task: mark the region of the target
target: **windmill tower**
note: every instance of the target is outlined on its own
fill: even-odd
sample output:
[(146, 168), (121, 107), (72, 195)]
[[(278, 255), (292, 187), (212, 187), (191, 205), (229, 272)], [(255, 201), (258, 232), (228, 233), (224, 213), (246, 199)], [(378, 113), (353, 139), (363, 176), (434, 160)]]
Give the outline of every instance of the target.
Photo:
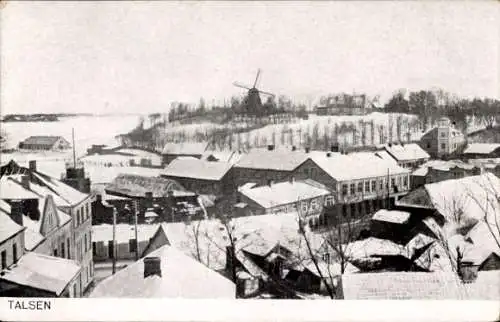
[(258, 69), (256, 77), (253, 86), (250, 86), (236, 82), (233, 83), (234, 86), (248, 90), (248, 93), (243, 102), (243, 111), (244, 113), (258, 116), (262, 116), (263, 112), (264, 112), (262, 102), (260, 97), (260, 93), (261, 94), (269, 96), (274, 97), (276, 96), (274, 94), (257, 89), (257, 86), (259, 79), (261, 71), (262, 70)]

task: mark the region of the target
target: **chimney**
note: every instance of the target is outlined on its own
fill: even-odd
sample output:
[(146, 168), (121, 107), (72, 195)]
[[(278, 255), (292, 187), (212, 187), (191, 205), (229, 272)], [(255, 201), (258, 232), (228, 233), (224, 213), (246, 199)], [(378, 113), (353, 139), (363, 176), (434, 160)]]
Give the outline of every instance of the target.
[(101, 194), (97, 194), (96, 197), (96, 202), (100, 204), (102, 203), (102, 196)]
[(292, 146), (292, 151), (296, 151), (297, 147), (296, 149), (296, 146)]
[(306, 147), (305, 149), (305, 153), (309, 153), (310, 151), (310, 147)]
[(273, 151), (274, 149), (274, 145), (269, 145), (267, 146), (268, 150), (269, 151)]
[(338, 145), (331, 145), (330, 152), (338, 152), (339, 150), (339, 149)]
[(270, 188), (273, 184), (273, 180), (269, 179), (268, 180), (268, 186), (270, 186)]
[(30, 179), (28, 175), (22, 175), (21, 178), (21, 184), (24, 189), (30, 190)]
[(473, 265), (473, 263), (467, 262), (460, 262), (458, 267), (459, 271), (459, 275), (463, 283), (471, 283), (475, 281), (477, 277), (478, 270), (478, 266), (477, 265)]
[(16, 200), (11, 202), (11, 209), (10, 216), (12, 220), (18, 224), (18, 225), (23, 226), (23, 206), (21, 201)]
[(145, 194), (146, 208), (151, 208), (153, 205), (153, 193), (151, 192), (146, 192)]
[(37, 171), (37, 164), (36, 160), (30, 160), (29, 163), (29, 170), (35, 172)]
[(143, 259), (144, 265), (144, 278), (155, 275), (160, 277), (162, 276), (161, 267), (161, 258), (159, 257), (146, 257)]

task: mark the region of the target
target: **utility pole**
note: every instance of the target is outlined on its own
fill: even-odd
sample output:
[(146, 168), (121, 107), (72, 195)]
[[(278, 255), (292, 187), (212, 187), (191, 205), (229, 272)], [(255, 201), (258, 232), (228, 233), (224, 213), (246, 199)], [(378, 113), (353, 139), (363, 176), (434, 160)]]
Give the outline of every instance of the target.
[(116, 272), (116, 222), (117, 212), (116, 207), (113, 207), (113, 243), (112, 262), (112, 274), (114, 275)]
[(135, 260), (138, 261), (139, 259), (138, 239), (138, 226), (137, 228), (138, 220), (138, 213), (135, 209), (134, 213), (134, 217), (135, 241), (136, 245), (135, 246), (136, 250), (135, 255)]
[(73, 155), (73, 163), (75, 170), (76, 168), (76, 158), (75, 143), (74, 128), (72, 128), (72, 139)]

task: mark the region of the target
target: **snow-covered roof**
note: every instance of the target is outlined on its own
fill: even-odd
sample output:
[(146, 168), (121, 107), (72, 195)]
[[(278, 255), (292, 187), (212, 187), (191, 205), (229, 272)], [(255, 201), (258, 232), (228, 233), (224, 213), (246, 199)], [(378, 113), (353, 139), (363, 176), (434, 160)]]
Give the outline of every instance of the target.
[(498, 149), (500, 149), (500, 143), (470, 143), (466, 149), (465, 148), (464, 154), (488, 154), (493, 152)]
[(10, 205), (4, 201), (0, 199), (0, 243), (1, 243), (22, 231), (24, 228), (13, 221), (9, 215), (11, 210)]
[(329, 157), (322, 157), (312, 156), (312, 160), (333, 178), (339, 181), (344, 181), (377, 177), (385, 177), (389, 175), (408, 174), (410, 171), (399, 166), (395, 163), (390, 161), (384, 160), (372, 153), (366, 152), (360, 152), (356, 153), (351, 153), (346, 155), (336, 154)]
[[(113, 239), (113, 225), (105, 224), (99, 225), (92, 225), (92, 238), (93, 242), (103, 242), (107, 243), (108, 241)], [(130, 239), (135, 239), (135, 229), (134, 225), (124, 224), (116, 224), (116, 239), (117, 243), (128, 243)], [(138, 224), (137, 227), (137, 236), (139, 241), (147, 241), (154, 235), (160, 225), (156, 224), (151, 225), (145, 224)]]
[(163, 154), (186, 155), (202, 155), (207, 149), (208, 145), (207, 143), (189, 142), (183, 143), (167, 143), (164, 147), (162, 153)]
[[(61, 199), (62, 199), (69, 205), (75, 205), (81, 202), (89, 197), (89, 195), (81, 192), (66, 184), (61, 181), (51, 177), (38, 172), (33, 175), (44, 184), (43, 185), (47, 192), (42, 195), (52, 194), (57, 195)], [(59, 206), (63, 206), (62, 204), (58, 204), (56, 200), (56, 204)]]
[(243, 154), (240, 153), (235, 151), (208, 151), (207, 153), (206, 151), (202, 157), (202, 159), (208, 160), (206, 159), (216, 159), (216, 161), (220, 162), (224, 162), (232, 164), (236, 163), (242, 156)]
[(372, 218), (372, 220), (383, 221), (393, 223), (402, 224), (406, 223), (409, 219), (410, 218), (410, 214), (409, 212), (393, 210), (380, 209), (380, 210), (375, 213)]
[(248, 153), (243, 155), (237, 163), (236, 161), (235, 167), (241, 168), (262, 169), (284, 171), (291, 171), (307, 160), (311, 155), (301, 150), (292, 151), (287, 149), (278, 149), (272, 150), (257, 148), (258, 149), (253, 149)]
[(158, 257), (161, 262), (161, 276), (155, 275), (144, 278), (144, 258), (130, 265), (99, 283), (89, 297), (95, 298), (103, 297), (124, 298), (182, 298), (186, 299), (235, 298), (235, 285), (231, 281), (173, 247), (165, 245), (149, 254), (148, 257)]
[(387, 145), (383, 148), (398, 161), (408, 161), (422, 159), (429, 159), (430, 155), (417, 144), (415, 143), (411, 143), (407, 144), (392, 144), (391, 146)]
[(353, 260), (366, 258), (370, 257), (391, 256), (402, 256), (407, 257), (407, 252), (404, 246), (397, 244), (392, 241), (373, 237), (370, 237), (365, 239), (356, 241), (348, 244), (345, 250), (346, 255)]
[[(480, 262), (492, 253), (495, 253), (500, 256), (500, 248), (498, 244), (500, 241), (500, 231), (495, 221), (486, 222), (481, 220), (466, 234), (465, 239), (471, 243), (474, 247), (470, 247), (468, 252), (463, 255), (473, 262), (480, 264)], [(498, 216), (497, 212), (496, 216)]]
[(500, 204), (497, 202), (500, 195), (500, 179), (493, 174), (487, 173), (477, 176), (471, 176), (459, 179), (441, 181), (437, 183), (427, 184), (424, 186), (436, 210), (445, 217), (446, 221), (455, 222), (454, 218), (459, 214), (464, 218), (483, 220), (486, 215), (490, 222), (495, 222), (494, 215), (500, 213)]
[(212, 180), (217, 181), (222, 179), (231, 168), (231, 164), (224, 162), (211, 162), (194, 158), (192, 159), (176, 159), (167, 165), (162, 175), (167, 177), (182, 178), (188, 178), (204, 180)]
[(303, 181), (284, 182), (274, 183), (268, 185), (250, 188), (240, 188), (239, 190), (242, 194), (251, 199), (263, 207), (267, 208), (294, 203), (300, 200), (305, 200), (328, 195), (331, 193), (328, 189), (320, 187), (310, 183), (309, 179)]
[(126, 174), (120, 174), (109, 184), (105, 188), (106, 192), (111, 193), (115, 193), (125, 195), (131, 197), (144, 197), (147, 192), (152, 192), (154, 198), (166, 197), (170, 191), (177, 192), (186, 192), (186, 189), (182, 187), (179, 183), (173, 180), (159, 177), (150, 177)]
[(422, 300), (465, 299), (466, 295), (465, 290), (461, 283), (455, 274), (449, 273), (406, 272), (386, 272), (384, 273), (374, 273), (350, 274), (342, 275), (342, 283), (344, 299), (349, 300), (401, 300), (405, 299)]
[(42, 145), (51, 146), (55, 144), (60, 138), (65, 139), (60, 136), (30, 136), (22, 142), (23, 144), (30, 145)]
[[(286, 213), (232, 218), (228, 226), (233, 228), (233, 236), (237, 239), (236, 246), (237, 257), (244, 250), (254, 254), (265, 255), (278, 243), (285, 247), (294, 248), (299, 237), (298, 232), (298, 213)], [(197, 259), (214, 270), (223, 269), (226, 261), (225, 247), (229, 245), (229, 240), (224, 226), (216, 219), (207, 219), (188, 223), (162, 223), (162, 228), (166, 234), (172, 246)], [(196, 231), (198, 236), (198, 243), (196, 243)]]
[(75, 261), (56, 257), (49, 256), (32, 252), (28, 252), (20, 258), (18, 262), (8, 270), (3, 270), (4, 274), (0, 278), (7, 281), (20, 285), (39, 289), (53, 293), (58, 297), (73, 279), (77, 276), (80, 270), (80, 266)]
[(24, 188), (21, 183), (20, 176), (2, 176), (0, 179), (0, 199), (37, 199), (41, 197), (30, 190)]

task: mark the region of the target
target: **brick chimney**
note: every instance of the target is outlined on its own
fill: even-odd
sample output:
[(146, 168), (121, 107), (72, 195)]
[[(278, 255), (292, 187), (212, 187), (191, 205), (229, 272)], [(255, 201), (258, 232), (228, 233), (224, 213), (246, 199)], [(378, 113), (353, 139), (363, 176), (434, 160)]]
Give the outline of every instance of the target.
[(146, 208), (151, 208), (153, 205), (153, 193), (151, 192), (147, 192), (145, 193), (145, 197), (146, 205), (145, 203)]
[(465, 283), (472, 283), (476, 280), (478, 272), (478, 265), (473, 265), (473, 263), (467, 262), (459, 262), (458, 268), (460, 277), (464, 284)]
[(21, 184), (24, 189), (30, 190), (30, 179), (28, 175), (22, 175), (21, 178)]
[(155, 275), (160, 277), (162, 276), (161, 267), (161, 258), (159, 257), (146, 257), (143, 259), (144, 265), (144, 278), (146, 278), (150, 276), (155, 276)]
[(18, 224), (18, 225), (23, 226), (23, 206), (21, 201), (17, 200), (11, 202), (11, 211), (10, 216), (12, 220)]
[(37, 170), (37, 161), (35, 160), (30, 160), (29, 163), (29, 170), (32, 171), (36, 172)]

